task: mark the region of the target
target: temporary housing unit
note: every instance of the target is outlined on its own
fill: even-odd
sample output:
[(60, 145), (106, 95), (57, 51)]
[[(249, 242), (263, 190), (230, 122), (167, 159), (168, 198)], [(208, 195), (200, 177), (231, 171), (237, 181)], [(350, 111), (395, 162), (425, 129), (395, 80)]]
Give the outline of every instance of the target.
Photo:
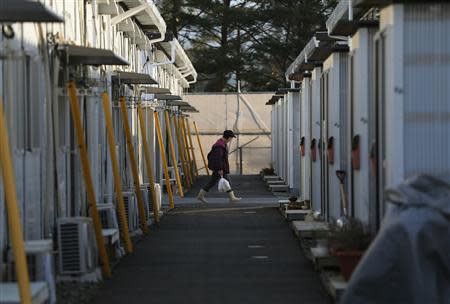
[[(326, 216), (328, 219), (333, 218), (337, 218), (341, 215), (341, 211), (339, 181), (336, 175), (336, 170), (343, 170), (349, 173), (349, 150), (348, 146), (349, 138), (348, 103), (348, 47), (346, 42), (337, 42), (333, 47), (331, 55), (324, 61), (323, 66), (322, 79), (323, 91), (321, 103), (322, 107), (322, 121), (323, 125), (322, 140), (325, 144), (325, 148), (321, 150), (324, 155), (324, 182), (325, 186), (323, 196)], [(348, 194), (348, 182), (346, 182), (344, 188)]]
[(272, 126), (271, 132), (272, 144), (272, 150), (271, 154), (273, 167), (275, 172), (285, 183), (288, 187), (290, 193), (297, 195), (300, 193), (300, 159), (298, 150), (300, 139), (300, 88), (279, 88), (276, 93), (266, 104), (272, 106), (271, 116), (272, 120), (271, 122)]
[(272, 141), (271, 150), (271, 162), (274, 170), (276, 174), (280, 174), (281, 167), (280, 142), (279, 143), (280, 137), (279, 127), (278, 106), (278, 100), (282, 97), (279, 95), (273, 95), (266, 104), (267, 105), (271, 106), (271, 137)]
[(300, 141), (301, 119), (299, 115), (301, 103), (300, 94), (300, 88), (291, 88), (287, 90), (287, 97), (289, 110), (288, 129), (289, 130), (288, 137), (289, 141), (287, 146), (289, 150), (288, 155), (289, 183), (290, 192), (296, 195), (300, 194), (301, 183), (300, 182), (301, 178), (300, 163), (301, 160), (299, 151)]
[(310, 135), (311, 125), (310, 115), (311, 109), (311, 90), (310, 79), (311, 75), (309, 72), (311, 65), (307, 64), (305, 60), (305, 55), (306, 49), (304, 49), (290, 66), (286, 73), (286, 79), (290, 81), (294, 87), (296, 83), (300, 83), (299, 94), (299, 100), (298, 107), (295, 108), (296, 111), (295, 116), (299, 121), (299, 132), (295, 140), (298, 141), (298, 144), (296, 153), (300, 159), (300, 164), (295, 168), (300, 171), (299, 178), (300, 190), (299, 192), (301, 200), (311, 200), (311, 162), (310, 153), (308, 147), (310, 141), (311, 133)]
[[(149, 145), (156, 165), (160, 163), (154, 131), (153, 111), (164, 109), (179, 112), (176, 108), (167, 107), (164, 98), (159, 98), (156, 85), (166, 88), (164, 94), (181, 95), (197, 77), (196, 71), (179, 43), (167, 34), (165, 22), (151, 0), (94, 1), (69, 0), (65, 1), (45, 1), (42, 5), (56, 15), (64, 16), (65, 22), (61, 24), (51, 24), (13, 23), (5, 12), (12, 8), (21, 8), (19, 1), (9, 1), (0, 12), (0, 21), (5, 22), (0, 41), (0, 90), (13, 151), (18, 195), (21, 209), (25, 240), (36, 240), (53, 237), (59, 218), (87, 217), (91, 214), (86, 195), (90, 191), (83, 181), (80, 147), (72, 114), (69, 95), (77, 99), (80, 112), (81, 130), (85, 138), (95, 204), (115, 204), (114, 180), (109, 149), (103, 100), (103, 93), (107, 93), (107, 105), (111, 110), (117, 156), (119, 161), (123, 191), (134, 191), (132, 174), (124, 175), (130, 171), (130, 156), (126, 148), (123, 121), (118, 102), (121, 96), (125, 97), (130, 125), (132, 142), (139, 164), (139, 182), (145, 185), (149, 181), (143, 165), (142, 139), (136, 113), (136, 102), (142, 102)], [(5, 227), (4, 188), (0, 182), (0, 251), (4, 251), (9, 241)], [(0, 277), (4, 278), (5, 260), (0, 260)], [(75, 90), (68, 90), (68, 81), (74, 81), (70, 86)], [(165, 119), (160, 119), (163, 129)]]
[(450, 52), (450, 47), (448, 31), (450, 27), (450, 3), (445, 1), (359, 1), (355, 4), (362, 6), (369, 2), (373, 6), (378, 6), (380, 10), (380, 28), (375, 41), (376, 54), (375, 83), (375, 102), (377, 106), (376, 157), (377, 168), (378, 200), (380, 214), (383, 215), (384, 207), (382, 192), (385, 188), (395, 186), (412, 175), (421, 173), (430, 174), (445, 181), (450, 182), (450, 162), (448, 157), (450, 149), (450, 124), (449, 115), (450, 111), (449, 96), (450, 63), (448, 59)]
[(282, 102), (284, 114), (283, 127), (283, 136), (284, 144), (281, 148), (283, 152), (283, 162), (284, 162), (282, 170), (283, 174), (283, 178), (288, 186), (291, 193), (297, 195), (299, 194), (300, 188), (300, 172), (299, 168), (300, 164), (299, 150), (298, 149), (300, 141), (300, 122), (301, 120), (299, 116), (300, 108), (300, 88), (279, 88), (275, 95), (282, 96)]
[(314, 210), (319, 211), (325, 211), (325, 205), (323, 199), (324, 185), (322, 177), (322, 170), (325, 163), (322, 158), (325, 145), (322, 139), (322, 127), (323, 123), (321, 119), (322, 107), (321, 101), (322, 93), (322, 83), (321, 79), (324, 60), (331, 54), (335, 39), (330, 38), (327, 33), (318, 31), (310, 41), (305, 48), (305, 60), (311, 70), (310, 75), (310, 94), (311, 104), (310, 119), (311, 137), (309, 146), (309, 150), (311, 171), (311, 202)]
[[(327, 33), (317, 33), (289, 68), (286, 74), (288, 80), (301, 84), (301, 133), (302, 161), (300, 168), (302, 174), (300, 191), (305, 199), (311, 198), (314, 210), (322, 209), (327, 219), (341, 216), (339, 182), (335, 170), (343, 170), (348, 174), (343, 189), (348, 195), (350, 206), (350, 214), (360, 219), (374, 231), (378, 228), (385, 210), (383, 194), (386, 188), (394, 186), (414, 174), (429, 173), (448, 182), (450, 175), (448, 156), (449, 147), (448, 96), (449, 92), (446, 83), (450, 76), (450, 67), (447, 59), (449, 48), (444, 31), (450, 28), (450, 5), (444, 1), (341, 1), (327, 21)], [(319, 151), (320, 158), (314, 160), (314, 151)]]
[(375, 192), (375, 180), (373, 172), (371, 174), (369, 154), (370, 148), (375, 142), (375, 114), (375, 109), (373, 89), (374, 85), (374, 39), (378, 29), (378, 16), (377, 11), (369, 7), (354, 7), (347, 1), (341, 1), (332, 14), (327, 23), (328, 33), (334, 37), (348, 37), (350, 46), (348, 74), (349, 80), (349, 100), (347, 112), (349, 119), (349, 126), (350, 150), (346, 150), (350, 155), (351, 165), (347, 166), (348, 170), (349, 210), (350, 214), (361, 220), (364, 224), (369, 225), (375, 230), (379, 221), (376, 208), (376, 196), (367, 194)]
[(283, 149), (284, 135), (283, 103), (284, 95), (275, 94), (266, 104), (272, 106), (272, 118), (271, 122), (272, 126), (272, 162), (275, 173), (281, 178), (285, 181), (284, 174), (284, 167), (285, 149)]

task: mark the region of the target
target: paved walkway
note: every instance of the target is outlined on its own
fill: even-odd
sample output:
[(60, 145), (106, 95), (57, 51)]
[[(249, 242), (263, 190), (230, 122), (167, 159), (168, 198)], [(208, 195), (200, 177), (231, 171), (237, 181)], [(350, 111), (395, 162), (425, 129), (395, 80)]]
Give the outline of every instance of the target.
[(93, 303), (234, 303), (306, 303), (330, 303), (322, 288), (318, 276), (313, 270), (311, 263), (304, 257), (296, 239), (275, 208), (268, 204), (242, 203), (232, 206), (218, 202), (213, 204), (203, 205), (190, 203), (178, 207), (164, 217), (159, 228), (153, 229), (150, 235), (136, 245), (134, 253), (124, 258), (115, 270), (113, 278), (106, 282), (99, 292)]

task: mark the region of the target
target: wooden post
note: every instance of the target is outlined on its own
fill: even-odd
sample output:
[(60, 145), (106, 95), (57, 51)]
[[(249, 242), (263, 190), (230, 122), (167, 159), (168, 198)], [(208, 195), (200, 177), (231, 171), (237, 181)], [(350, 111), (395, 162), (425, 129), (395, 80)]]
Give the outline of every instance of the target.
[(205, 168), (206, 172), (208, 176), (210, 175), (207, 163), (203, 150), (199, 135), (199, 134), (196, 123), (197, 122), (193, 121), (194, 128), (195, 130), (198, 143), (199, 147), (201, 153)]
[(15, 264), (15, 271), (18, 281), (21, 303), (30, 304), (32, 303), (32, 299), (27, 262), (26, 257), (24, 242), (17, 196), (15, 178), (14, 174), (13, 163), (7, 130), (6, 121), (4, 117), (3, 106), (3, 102), (0, 97), (0, 168), (5, 192), (8, 229), (11, 240)]
[(198, 169), (196, 161), (195, 152), (194, 150), (193, 143), (190, 126), (188, 118), (185, 119), (185, 120), (187, 128), (187, 131), (189, 143), (189, 149), (191, 153), (192, 157), (193, 164), (193, 168), (196, 178), (198, 178)]
[(185, 152), (186, 157), (188, 164), (188, 168), (192, 183), (194, 182), (194, 175), (192, 167), (192, 162), (189, 150), (188, 140), (187, 138), (186, 129), (184, 124), (184, 120), (183, 118), (179, 118), (179, 123), (181, 127), (181, 135)]
[(152, 196), (152, 205), (154, 216), (155, 224), (159, 224), (160, 220), (159, 219), (159, 211), (156, 194), (155, 187), (154, 171), (154, 167), (152, 161), (151, 155), (147, 140), (147, 135), (145, 123), (141, 104), (138, 103), (137, 107), (139, 123), (142, 137), (143, 137), (143, 144), (145, 163), (146, 163), (147, 175), (149, 180), (151, 196)]
[(68, 91), (72, 117), (78, 142), (83, 175), (86, 187), (88, 204), (89, 204), (89, 212), (93, 222), (96, 240), (103, 272), (105, 277), (111, 277), (111, 272), (109, 262), (109, 257), (108, 257), (102, 233), (101, 223), (96, 204), (96, 200), (87, 151), (79, 106), (78, 99), (76, 93), (76, 87), (74, 82), (71, 80), (68, 84)]
[(191, 185), (191, 180), (189, 172), (188, 173), (187, 161), (185, 158), (183, 144), (181, 136), (181, 132), (177, 117), (175, 116), (174, 115), (173, 120), (173, 121), (175, 128), (177, 140), (179, 154), (182, 162), (183, 171), (185, 175), (186, 185), (186, 186), (189, 190)]
[(129, 159), (130, 161), (133, 178), (134, 186), (138, 204), (139, 214), (142, 229), (144, 233), (148, 233), (148, 229), (147, 222), (145, 214), (145, 207), (140, 187), (140, 183), (137, 163), (136, 161), (134, 149), (132, 142), (131, 130), (128, 118), (125, 99), (122, 95), (119, 102), (122, 115), (122, 119), (125, 132), (126, 139)]
[(178, 190), (180, 194), (180, 197), (184, 197), (183, 188), (182, 190), (182, 185), (178, 169), (178, 162), (176, 156), (173, 140), (171, 126), (171, 124), (168, 111), (164, 111), (166, 126), (168, 136), (169, 146), (171, 153), (172, 161), (174, 168), (176, 179), (176, 181), (178, 186)]
[(113, 172), (114, 183), (118, 206), (119, 219), (121, 223), (121, 232), (122, 238), (125, 244), (125, 248), (127, 252), (131, 253), (133, 251), (132, 247), (132, 243), (130, 238), (128, 226), (128, 220), (126, 216), (125, 205), (123, 198), (122, 191), (122, 187), (118, 162), (115, 145), (116, 143), (114, 135), (111, 111), (109, 101), (109, 96), (105, 91), (102, 95), (102, 100), (105, 119), (107, 132), (108, 144), (111, 161)]
[(161, 130), (158, 112), (156, 111), (155, 110), (154, 115), (156, 128), (157, 132), (157, 136), (159, 144), (161, 157), (162, 160), (164, 173), (165, 177), (166, 187), (169, 199), (169, 205), (172, 210), (174, 207), (174, 200), (172, 190), (171, 188), (170, 177), (168, 170), (165, 149), (163, 140)]

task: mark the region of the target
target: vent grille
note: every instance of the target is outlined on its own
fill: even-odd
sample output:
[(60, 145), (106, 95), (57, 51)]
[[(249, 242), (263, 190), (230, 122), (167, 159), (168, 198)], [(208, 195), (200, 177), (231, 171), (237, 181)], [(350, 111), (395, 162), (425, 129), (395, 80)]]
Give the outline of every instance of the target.
[(127, 193), (123, 193), (123, 197), (125, 213), (128, 223), (128, 228), (130, 232), (134, 232), (139, 229), (139, 221), (137, 212), (137, 208), (136, 201), (134, 195), (134, 193), (128, 192)]
[(80, 258), (79, 237), (79, 233), (78, 224), (74, 223), (66, 223), (60, 225), (61, 241), (60, 245), (61, 263), (62, 268), (63, 272), (69, 271), (72, 272), (76, 272), (81, 271), (80, 266)]
[(106, 210), (99, 210), (100, 219), (101, 223), (102, 229), (108, 229), (110, 225), (109, 224), (108, 214), (108, 210), (104, 209)]

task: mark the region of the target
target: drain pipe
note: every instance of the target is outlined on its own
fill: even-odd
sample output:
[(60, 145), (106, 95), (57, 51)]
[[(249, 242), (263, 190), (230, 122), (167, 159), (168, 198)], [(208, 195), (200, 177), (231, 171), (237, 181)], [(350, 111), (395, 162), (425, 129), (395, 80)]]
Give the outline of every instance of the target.
[(165, 39), (165, 35), (166, 33), (164, 32), (160, 32), (161, 36), (161, 37), (153, 39), (149, 39), (150, 44), (152, 44), (166, 40)]
[(353, 21), (354, 16), (353, 15), (353, 9), (352, 0), (349, 0), (349, 10), (348, 15), (349, 21)]

